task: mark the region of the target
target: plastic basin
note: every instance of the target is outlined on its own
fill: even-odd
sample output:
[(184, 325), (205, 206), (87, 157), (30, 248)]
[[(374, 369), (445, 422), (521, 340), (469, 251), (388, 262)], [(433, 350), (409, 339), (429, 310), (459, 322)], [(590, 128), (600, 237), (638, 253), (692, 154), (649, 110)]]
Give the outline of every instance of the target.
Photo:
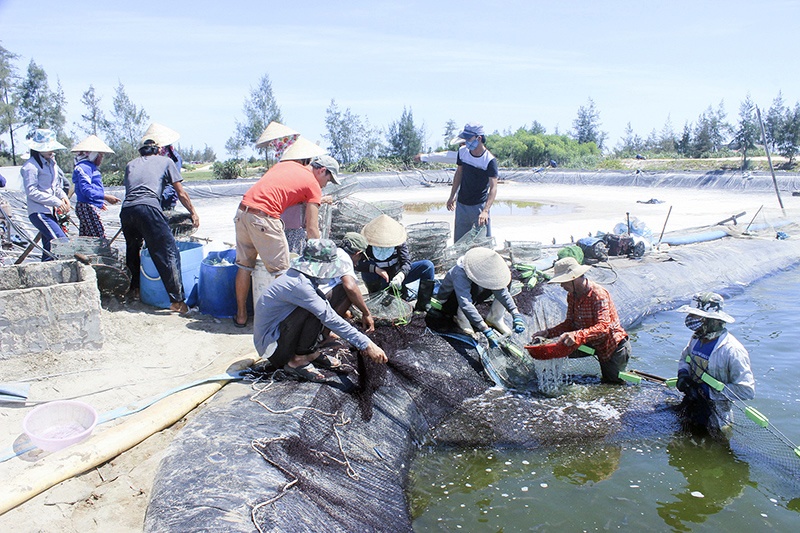
[(43, 450), (53, 452), (80, 442), (89, 437), (96, 425), (98, 416), (96, 410), (91, 406), (83, 402), (72, 400), (65, 400), (46, 403), (36, 407), (23, 419), (23, 431), (30, 439), (33, 444)]

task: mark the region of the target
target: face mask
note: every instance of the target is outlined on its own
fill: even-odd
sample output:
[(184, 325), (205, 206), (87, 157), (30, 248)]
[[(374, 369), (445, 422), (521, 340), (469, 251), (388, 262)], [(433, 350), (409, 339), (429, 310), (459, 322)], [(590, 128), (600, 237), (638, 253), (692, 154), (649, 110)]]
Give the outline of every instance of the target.
[(383, 261), (389, 258), (394, 253), (395, 249), (394, 247), (372, 247), (372, 253), (374, 258), (379, 261)]
[(704, 319), (701, 317), (696, 315), (688, 314), (685, 319), (685, 324), (687, 328), (694, 332), (701, 330), (704, 324)]
[(472, 140), (466, 141), (466, 147), (471, 151), (477, 149), (479, 145), (480, 141), (477, 137)]

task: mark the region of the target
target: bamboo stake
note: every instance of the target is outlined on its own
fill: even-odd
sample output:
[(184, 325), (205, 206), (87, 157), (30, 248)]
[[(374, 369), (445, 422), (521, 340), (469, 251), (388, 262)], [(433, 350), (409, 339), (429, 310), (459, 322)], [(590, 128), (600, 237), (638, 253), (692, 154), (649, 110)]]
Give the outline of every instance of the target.
[(764, 148), (767, 155), (769, 165), (775, 190), (777, 198), (783, 214), (785, 218), (786, 214), (784, 207), (779, 191), (775, 174), (766, 138), (765, 130), (760, 111), (757, 105), (756, 107), (756, 111), (759, 122), (762, 135), (762, 140), (764, 144)]

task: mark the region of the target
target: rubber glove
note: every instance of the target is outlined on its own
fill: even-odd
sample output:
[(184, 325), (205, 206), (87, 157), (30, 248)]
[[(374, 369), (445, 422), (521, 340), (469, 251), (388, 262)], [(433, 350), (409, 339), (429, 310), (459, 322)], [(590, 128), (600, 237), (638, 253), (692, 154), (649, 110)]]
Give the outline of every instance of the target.
[(523, 333), (526, 329), (525, 321), (521, 314), (513, 314), (513, 328), (515, 333)]
[(398, 272), (392, 279), (389, 284), (392, 289), (399, 290), (402, 286), (402, 284), (405, 278), (405, 274), (402, 272)]
[(493, 328), (489, 328), (483, 332), (491, 348), (495, 348), (499, 347), (499, 339)]
[(676, 384), (677, 389), (687, 395), (693, 387), (690, 376), (688, 371), (682, 370), (684, 371), (679, 372)]

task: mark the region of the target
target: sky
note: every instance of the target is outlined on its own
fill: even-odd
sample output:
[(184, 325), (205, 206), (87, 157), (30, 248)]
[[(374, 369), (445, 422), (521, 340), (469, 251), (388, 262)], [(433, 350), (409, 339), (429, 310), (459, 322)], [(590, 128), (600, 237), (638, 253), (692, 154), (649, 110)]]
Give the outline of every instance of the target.
[(59, 80), (67, 98), (68, 124), (78, 122), (83, 111), (81, 96), (92, 84), (108, 114), (116, 87), (122, 83), (129, 98), (155, 121), (181, 133), (180, 147), (212, 147), (220, 160), (229, 157), (223, 146), (243, 117), (243, 104), (262, 76), (268, 74), (285, 124), (325, 146), (325, 115), (331, 101), (384, 130), (410, 108), (416, 125), (426, 128), (426, 147), (440, 145), (446, 122), (481, 122), (489, 133), (513, 131), (537, 121), (550, 133), (568, 133), (580, 107), (593, 100), (600, 115), (600, 129), (608, 134), (607, 147), (618, 145), (628, 123), (642, 138), (670, 122), (676, 134), (706, 110), (723, 102), (729, 122), (735, 122), (740, 105), (747, 95), (765, 112), (780, 91), (786, 103), (793, 105), (800, 99), (800, 70), (796, 66), (799, 47), (792, 28), (800, 16), (800, 0), (633, 2), (505, 0), (501, 2), (369, 1), (331, 2), (296, 0), (290, 2), (178, 0), (151, 3), (80, 0), (0, 0), (0, 45), (20, 56), (15, 64), (23, 75), (31, 59), (46, 71), (52, 89)]

